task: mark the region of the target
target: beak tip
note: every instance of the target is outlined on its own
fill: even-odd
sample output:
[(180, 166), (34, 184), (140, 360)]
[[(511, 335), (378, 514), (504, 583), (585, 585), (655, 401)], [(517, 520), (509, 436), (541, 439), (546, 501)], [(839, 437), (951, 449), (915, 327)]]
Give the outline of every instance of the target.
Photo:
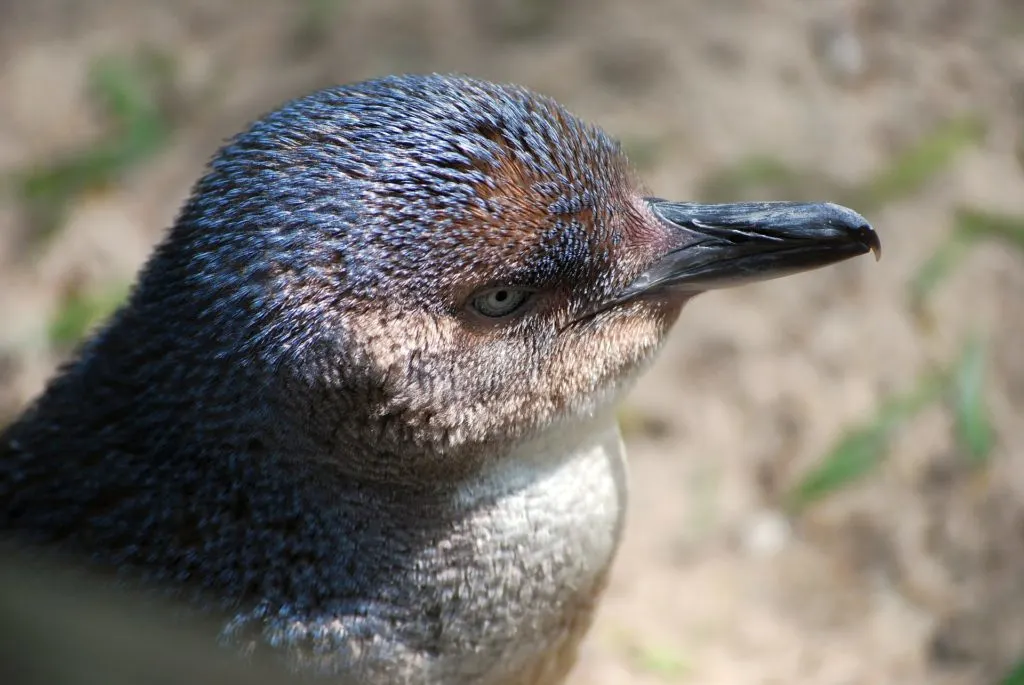
[(826, 208), (826, 212), (831, 215), (831, 221), (841, 225), (847, 226), (853, 238), (859, 242), (874, 255), (876, 262), (881, 259), (882, 249), (879, 236), (865, 217), (850, 208), (833, 203), (823, 203), (822, 207)]
[(881, 259), (882, 253), (882, 248), (879, 236), (869, 224), (865, 223), (857, 229), (860, 239), (865, 247), (872, 252), (877, 263)]
[(853, 237), (874, 254), (877, 262), (881, 257), (881, 244), (879, 236), (864, 216), (849, 208), (835, 203), (824, 203), (818, 207), (821, 207), (825, 215), (829, 217), (828, 223), (845, 226)]

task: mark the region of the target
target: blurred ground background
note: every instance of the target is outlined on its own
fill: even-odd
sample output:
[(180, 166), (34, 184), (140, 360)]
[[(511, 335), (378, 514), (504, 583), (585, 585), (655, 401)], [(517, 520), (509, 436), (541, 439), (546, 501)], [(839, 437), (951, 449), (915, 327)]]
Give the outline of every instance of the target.
[(658, 366), (636, 389), (622, 415), (631, 450), (633, 493), (628, 533), (605, 603), (573, 682), (612, 685), (631, 683), (1012, 683), (1024, 652), (1024, 217), (1021, 133), (1024, 113), (1024, 3), (1013, 0), (549, 0), (35, 0), (3, 0), (0, 14), (0, 423), (26, 403), (82, 335), (114, 306), (220, 142), (268, 109), (317, 87), (393, 72), (454, 71), (530, 85), (619, 136), (657, 195), (679, 199), (829, 199), (847, 203), (868, 216), (882, 236), (884, 255), (764, 285), (703, 296), (689, 306)]

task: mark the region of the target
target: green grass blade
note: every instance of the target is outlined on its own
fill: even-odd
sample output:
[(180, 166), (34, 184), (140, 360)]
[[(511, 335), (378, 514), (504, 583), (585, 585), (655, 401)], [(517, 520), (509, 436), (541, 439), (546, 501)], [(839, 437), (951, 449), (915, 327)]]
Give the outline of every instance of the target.
[(650, 674), (661, 680), (669, 682), (677, 682), (686, 679), (692, 671), (692, 665), (678, 650), (664, 646), (641, 643), (639, 644), (631, 644), (628, 650), (628, 657), (634, 668), (641, 672)]
[(819, 466), (806, 475), (789, 495), (788, 502), (790, 510), (799, 510), (833, 492), (861, 478), (874, 469), (883, 458), (888, 442), (888, 431), (885, 426), (873, 424), (866, 427), (852, 430), (840, 441), (822, 461)]
[(160, 55), (144, 55), (137, 59), (103, 58), (94, 63), (90, 71), (90, 93), (107, 114), (110, 131), (92, 144), (53, 160), (14, 174), (9, 180), (11, 188), (22, 204), (33, 227), (32, 243), (40, 244), (55, 233), (62, 223), (72, 202), (82, 194), (107, 188), (123, 177), (128, 171), (160, 150), (169, 138), (170, 122), (161, 109), (161, 92), (169, 88), (170, 67)]
[(958, 154), (966, 148), (981, 141), (985, 133), (985, 123), (974, 116), (954, 120), (936, 129), (913, 146), (895, 157), (885, 169), (854, 194), (855, 198), (852, 202), (858, 211), (866, 212), (911, 195), (919, 190), (935, 175), (948, 167)]
[(909, 283), (910, 300), (912, 308), (920, 313), (926, 300), (942, 282), (947, 279), (975, 245), (987, 240), (998, 240), (1024, 251), (1024, 216), (1002, 215), (971, 208), (959, 208), (956, 213), (954, 230), (932, 255), (918, 270)]
[(1020, 250), (1024, 250), (1024, 216), (1016, 215), (1003, 215), (970, 208), (961, 208), (956, 215), (956, 224), (957, 230), (961, 235), (974, 240), (985, 238), (1003, 241)]
[(925, 302), (941, 282), (945, 281), (953, 272), (955, 267), (961, 263), (968, 253), (970, 247), (976, 242), (957, 231), (953, 231), (932, 255), (917, 271), (912, 278), (909, 285), (911, 307), (916, 310), (921, 310)]
[(111, 315), (125, 299), (129, 288), (125, 284), (109, 287), (98, 293), (75, 292), (68, 296), (51, 321), (48, 328), (48, 341), (53, 347), (67, 349), (77, 344), (102, 321)]
[(1007, 676), (1000, 681), (1000, 685), (1024, 685), (1024, 660), (1021, 660), (1015, 665)]
[(953, 387), (954, 395), (953, 400), (956, 432), (958, 441), (971, 462), (977, 464), (984, 463), (989, 457), (995, 442), (994, 433), (984, 401), (983, 393), (985, 370), (985, 348), (980, 339), (974, 336), (968, 343), (955, 371)]
[(945, 373), (934, 373), (922, 377), (915, 388), (907, 394), (891, 398), (884, 402), (871, 422), (861, 427), (850, 430), (823, 458), (818, 465), (802, 478), (786, 496), (786, 507), (793, 512), (797, 512), (828, 495), (841, 489), (864, 477), (877, 467), (886, 456), (889, 442), (893, 433), (922, 410), (940, 399), (949, 384), (949, 375)]
[(712, 174), (702, 183), (697, 195), (701, 201), (712, 202), (730, 202), (739, 199), (747, 199), (767, 192), (789, 199), (795, 199), (806, 191), (807, 181), (803, 174), (791, 168), (778, 159), (762, 156), (753, 156), (729, 167)]

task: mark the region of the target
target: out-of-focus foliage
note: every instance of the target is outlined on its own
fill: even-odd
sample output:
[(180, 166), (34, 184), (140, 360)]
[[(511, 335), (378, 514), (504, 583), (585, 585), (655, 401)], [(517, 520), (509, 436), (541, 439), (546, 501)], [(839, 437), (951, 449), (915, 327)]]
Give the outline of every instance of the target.
[(49, 323), (47, 334), (49, 344), (54, 348), (65, 350), (74, 346), (100, 323), (116, 310), (126, 296), (128, 289), (125, 284), (115, 284), (97, 291), (75, 289), (66, 294), (62, 304)]
[(102, 190), (118, 182), (129, 172), (161, 150), (170, 138), (171, 124), (164, 107), (165, 95), (173, 80), (174, 66), (170, 58), (157, 52), (145, 51), (132, 58), (108, 57), (98, 60), (91, 66), (89, 91), (103, 114), (107, 133), (89, 145), (14, 174), (12, 182), (15, 195), (22, 205), (32, 230), (32, 243), (44, 242), (60, 229), (71, 203), (81, 195)]
[[(986, 349), (979, 335), (970, 334), (959, 359), (945, 367), (922, 376), (913, 390), (883, 400), (872, 420), (849, 431), (789, 492), (786, 503), (791, 510), (797, 511), (817, 500), (871, 473), (885, 458), (892, 435), (926, 408), (938, 402), (945, 402), (952, 417), (957, 441), (964, 456), (975, 466), (985, 465), (997, 441), (985, 402), (984, 390)], [(978, 140), (985, 127), (975, 119), (964, 119), (947, 125), (927, 136), (916, 146), (896, 156), (891, 165), (861, 187), (844, 190), (852, 205), (859, 208), (877, 207), (900, 199), (916, 191), (952, 161), (958, 151)], [(975, 245), (993, 239), (1024, 251), (1024, 217), (996, 215), (972, 208), (963, 208), (956, 213), (951, 234), (920, 267), (908, 283), (910, 307), (925, 321), (927, 299), (951, 274)], [(749, 168), (733, 174), (732, 178), (793, 179), (792, 171), (761, 163), (755, 168), (760, 174), (751, 174)]]

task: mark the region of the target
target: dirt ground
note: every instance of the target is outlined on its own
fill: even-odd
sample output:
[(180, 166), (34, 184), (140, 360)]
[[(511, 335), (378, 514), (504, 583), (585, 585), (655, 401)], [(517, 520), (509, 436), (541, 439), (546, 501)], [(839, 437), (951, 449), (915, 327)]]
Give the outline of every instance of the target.
[[(45, 343), (47, 329), (68, 287), (127, 281), (169, 224), (218, 142), (281, 101), (320, 86), (398, 71), (457, 71), (540, 89), (621, 138), (634, 151), (655, 195), (694, 199), (708, 174), (757, 153), (848, 182), (870, 178), (899, 150), (945, 120), (970, 114), (984, 121), (985, 136), (918, 191), (869, 215), (882, 237), (885, 255), (763, 285), (701, 296), (687, 308), (661, 360), (629, 398), (632, 499), (628, 531), (608, 594), (573, 682), (612, 685), (631, 683), (981, 684), (997, 682), (1024, 653), (1024, 257), (1002, 245), (980, 247), (935, 295), (932, 327), (921, 326), (907, 307), (906, 281), (949, 232), (954, 208), (967, 204), (1007, 213), (1024, 213), (1024, 177), (1018, 157), (1024, 110), (1024, 4), (1013, 0), (687, 0), (522, 0), (350, 0), (346, 2), (42, 0), (31, 4), (0, 0), (0, 174), (37, 164), (98, 136), (103, 124), (84, 86), (91, 58), (146, 47), (172, 54), (176, 68), (173, 143), (121, 180), (76, 201), (60, 231), (41, 249), (28, 249), (17, 196), (0, 200), (0, 419), (34, 396), (62, 354)], [(945, 412), (929, 410), (900, 433), (887, 460), (873, 475), (793, 519), (782, 515), (778, 495), (827, 451), (849, 425), (868, 419), (886, 394), (908, 388), (935, 361), (952, 358), (969, 332), (981, 332), (990, 354), (985, 395), (998, 440), (985, 470), (965, 469)]]

